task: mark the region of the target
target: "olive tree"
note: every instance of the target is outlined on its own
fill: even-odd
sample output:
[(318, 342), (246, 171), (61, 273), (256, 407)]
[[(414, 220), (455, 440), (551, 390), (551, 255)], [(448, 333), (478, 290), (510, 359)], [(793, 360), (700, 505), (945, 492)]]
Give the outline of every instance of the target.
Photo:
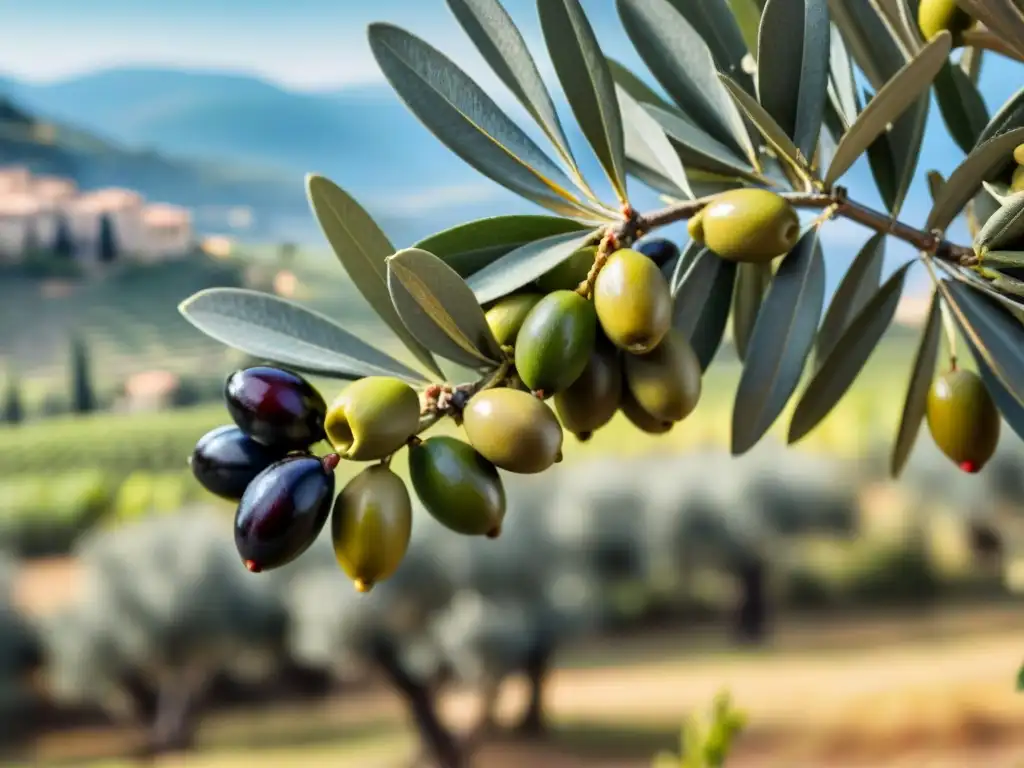
[(194, 733), (196, 711), (209, 684), (221, 673), (257, 678), (272, 672), (284, 649), (286, 613), (266, 582), (250, 579), (240, 567), (222, 516), (203, 507), (141, 520), (112, 530), (98, 530), (81, 541), (78, 557), (83, 567), (83, 591), (79, 601), (47, 623), (44, 634), (53, 691), (60, 700), (96, 702), (117, 717), (149, 726), (148, 749), (154, 751), (188, 746)]

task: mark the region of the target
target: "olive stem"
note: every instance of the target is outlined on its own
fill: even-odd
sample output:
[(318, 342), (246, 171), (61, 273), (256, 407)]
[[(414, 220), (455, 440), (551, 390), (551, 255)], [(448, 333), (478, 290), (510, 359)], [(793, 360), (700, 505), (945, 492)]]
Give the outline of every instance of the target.
[[(848, 219), (877, 232), (895, 237), (940, 260), (967, 267), (975, 266), (980, 262), (972, 247), (955, 244), (945, 239), (939, 234), (928, 232), (911, 226), (873, 209), (848, 199), (844, 188), (836, 187), (830, 192), (802, 192), (778, 193), (795, 207), (826, 209), (834, 206), (834, 215)], [(715, 199), (717, 194), (677, 203), (623, 222), (613, 231), (620, 242), (631, 243), (639, 231), (645, 232), (692, 217)]]

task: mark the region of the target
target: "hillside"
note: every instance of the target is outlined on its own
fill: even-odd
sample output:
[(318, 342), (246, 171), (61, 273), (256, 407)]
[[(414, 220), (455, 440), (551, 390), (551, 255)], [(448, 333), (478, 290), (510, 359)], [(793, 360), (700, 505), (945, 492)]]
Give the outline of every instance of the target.
[(256, 236), (274, 231), (276, 221), (296, 216), (309, 216), (300, 178), (278, 171), (263, 170), (235, 162), (213, 163), (179, 159), (172, 154), (154, 150), (130, 149), (64, 122), (44, 119), (9, 98), (0, 99), (0, 164), (19, 164), (28, 166), (35, 173), (72, 177), (83, 189), (116, 186), (137, 189), (151, 200), (178, 204), (196, 209), (198, 227), (215, 230), (225, 228), (225, 211), (231, 207), (246, 206), (253, 208), (259, 229), (249, 234)]

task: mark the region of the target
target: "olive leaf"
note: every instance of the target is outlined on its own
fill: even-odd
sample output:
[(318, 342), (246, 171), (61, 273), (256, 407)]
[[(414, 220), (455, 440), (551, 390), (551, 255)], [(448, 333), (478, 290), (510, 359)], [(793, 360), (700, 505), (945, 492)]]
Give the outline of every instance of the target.
[(928, 392), (932, 383), (939, 352), (941, 324), (941, 297), (939, 291), (934, 291), (913, 364), (900, 422), (890, 458), (890, 475), (896, 479), (901, 473), (912, 450), (926, 412)]
[(733, 338), (737, 353), (741, 360), (745, 359), (750, 339), (765, 293), (771, 282), (772, 276), (771, 266), (767, 264), (742, 263), (738, 266), (734, 293), (732, 303), (732, 320)]
[(893, 7), (890, 12), (893, 28), (904, 49), (911, 52), (915, 52), (921, 48), (925, 42), (918, 25), (917, 17), (919, 4), (918, 0), (888, 0)]
[(583, 181), (551, 96), (521, 33), (499, 0), (447, 0), (449, 8), (487, 63), (541, 128), (566, 163), (573, 171), (577, 182)]
[(636, 74), (614, 59), (606, 58), (610, 72), (615, 83), (637, 102), (641, 104), (654, 104), (666, 108), (670, 108), (669, 104), (649, 86), (640, 79)]
[(1002, 384), (993, 372), (975, 346), (967, 339), (967, 344), (971, 351), (980, 377), (996, 405), (997, 409), (1011, 428), (1019, 438), (1024, 439), (1024, 407)]
[(1002, 134), (1014, 129), (1024, 127), (1024, 88), (1021, 88), (1010, 97), (1000, 108), (982, 131), (977, 140), (975, 148)]
[(757, 100), (791, 140), (807, 163), (813, 157), (824, 118), (829, 72), (822, 64), (829, 59), (830, 32), (831, 28), (827, 4), (817, 0), (767, 0), (760, 20), (757, 68)]
[(823, 307), (825, 283), (825, 269), (816, 226), (805, 233), (792, 251), (784, 257), (776, 273), (755, 323), (738, 386), (732, 418), (731, 452), (735, 455), (743, 454), (756, 445), (777, 419), (796, 389), (811, 349)]
[[(1010, 196), (989, 219), (982, 228), (975, 239), (975, 249), (984, 249), (995, 250), (1009, 246), (1024, 246), (1024, 192)], [(984, 266), (995, 266), (991, 259), (991, 254), (986, 254), (984, 258)]]
[(886, 238), (884, 234), (878, 233), (871, 237), (858, 253), (843, 278), (826, 312), (817, 336), (815, 346), (815, 363), (818, 369), (831, 354), (850, 323), (879, 290), (885, 255)]
[[(639, 164), (669, 181), (675, 191), (688, 198), (692, 198), (693, 194), (686, 173), (679, 155), (658, 123), (624, 88), (616, 84), (615, 91), (623, 121), (627, 159)], [(633, 164), (627, 162), (627, 169)]]
[(968, 77), (974, 86), (978, 85), (983, 64), (985, 60), (985, 50), (974, 47), (965, 47), (958, 63), (959, 67)]
[(482, 174), (514, 192), (559, 214), (598, 221), (606, 215), (580, 201), (569, 189), (571, 182), (558, 167), (498, 106), (485, 91), (452, 61), (421, 39), (391, 24), (375, 23), (369, 26), (368, 35), (372, 52), (383, 74), (397, 94), (415, 116), (451, 151)]
[(890, 125), (930, 88), (938, 71), (947, 59), (951, 46), (951, 38), (948, 32), (941, 32), (881, 88), (840, 141), (824, 180), (826, 187), (832, 186), (872, 144), (876, 139), (886, 133)]
[(953, 172), (945, 184), (928, 217), (925, 228), (930, 231), (935, 230), (944, 231), (962, 210), (968, 201), (981, 189), (983, 181), (991, 174), (1005, 164), (1016, 146), (1024, 141), (1024, 127), (1013, 129), (1000, 134), (975, 148)]
[(941, 115), (952, 137), (965, 153), (970, 153), (989, 120), (988, 110), (978, 89), (958, 66), (946, 61), (939, 71), (934, 83), (936, 97)]
[(730, 95), (775, 152), (782, 158), (786, 159), (790, 165), (802, 173), (809, 169), (809, 156), (804, 156), (787, 134), (767, 111), (750, 95), (736, 83), (723, 74), (719, 78)]
[(686, 18), (667, 0), (617, 0), (617, 8), (627, 34), (641, 57), (660, 84), (691, 121), (706, 133), (727, 143), (731, 150), (745, 156), (753, 162), (755, 153), (741, 115), (718, 81), (714, 60), (708, 46)]
[(203, 333), (221, 343), (257, 358), (282, 365), (302, 372), (342, 379), (354, 379), (371, 375), (395, 376), (414, 383), (426, 382), (423, 375), (359, 339), (325, 316), (287, 300), (248, 289), (234, 288), (209, 288), (195, 293), (179, 305), (179, 310), (185, 319)]
[(933, 202), (939, 195), (943, 185), (946, 183), (944, 177), (937, 170), (929, 170), (926, 175), (930, 196)]
[(844, 330), (818, 368), (797, 404), (789, 427), (788, 443), (795, 443), (811, 432), (834, 408), (849, 390), (892, 322), (903, 290), (908, 269), (916, 261), (909, 261), (897, 270), (861, 309)]
[(733, 12), (729, 6), (728, 0), (702, 0), (696, 3), (691, 0), (670, 0), (672, 5), (689, 23), (708, 47), (718, 70), (727, 74), (751, 93), (755, 92), (752, 78), (743, 68), (743, 60), (749, 51)]
[(707, 370), (721, 344), (727, 324), (736, 274), (736, 264), (723, 259), (708, 249), (698, 246), (691, 242), (684, 253), (676, 270), (677, 279), (673, 279), (673, 326), (688, 337), (701, 364), (703, 370)]
[(454, 270), (433, 254), (416, 247), (399, 251), (387, 259), (387, 283), (395, 308), (412, 333), (426, 346), (446, 359), (468, 367), (497, 366), (502, 358), (502, 352), (471, 289)]
[(835, 114), (840, 120), (842, 130), (836, 132), (837, 139), (848, 129), (857, 118), (859, 111), (856, 94), (853, 66), (843, 38), (835, 25), (830, 25), (829, 78), (828, 95)]
[(999, 30), (999, 40), (1020, 56), (1024, 56), (1024, 10), (1014, 6), (1015, 0), (957, 0), (957, 4), (973, 18), (979, 21), (991, 30)]
[(584, 13), (579, 0), (539, 0), (537, 5), (543, 34), (556, 73), (579, 125), (603, 167), (620, 201), (627, 201), (623, 129), (621, 117), (615, 96), (612, 77), (593, 30)]
[(581, 233), (571, 232), (543, 238), (521, 246), (507, 253), (473, 275), (466, 281), (479, 303), (484, 304), (506, 295), (532, 282), (571, 256), (576, 250), (595, 241), (597, 235), (593, 232)]
[(956, 281), (944, 281), (951, 311), (964, 334), (978, 350), (979, 358), (984, 360), (998, 380), (1019, 403), (1024, 404), (1024, 327), (999, 303), (964, 283)]
[(985, 253), (983, 264), (986, 267), (994, 269), (1005, 269), (1010, 268), (1017, 269), (1024, 268), (1024, 251), (1007, 251), (993, 250)]
[(679, 145), (681, 159), (686, 167), (692, 167), (724, 175), (737, 175), (752, 180), (758, 180), (754, 168), (732, 150), (715, 139), (681, 113), (654, 105), (646, 104), (644, 108), (670, 138)]
[[(872, 0), (828, 0), (831, 16), (841, 33), (850, 53), (875, 91), (880, 91), (907, 63), (909, 58), (882, 17), (876, 10)], [(869, 154), (871, 170), (886, 205), (892, 216), (898, 215), (913, 181), (922, 145), (930, 101), (923, 93), (899, 119), (894, 122), (888, 132), (878, 137), (872, 145)]]
[(743, 38), (745, 44), (750, 55), (756, 60), (758, 53), (758, 32), (763, 4), (763, 0), (727, 0), (728, 4)]
[(579, 232), (588, 229), (585, 225), (572, 219), (541, 215), (501, 215), (476, 220), (455, 226), (429, 236), (413, 244), (413, 247), (430, 252), (443, 260), (465, 279), (522, 245), (555, 235)]
[(439, 377), (444, 375), (428, 349), (411, 334), (395, 310), (388, 292), (385, 259), (396, 250), (368, 212), (343, 190), (325, 177), (312, 174), (306, 176), (307, 195), (315, 216), (329, 244), (355, 286), (377, 314), (393, 331), (418, 360)]

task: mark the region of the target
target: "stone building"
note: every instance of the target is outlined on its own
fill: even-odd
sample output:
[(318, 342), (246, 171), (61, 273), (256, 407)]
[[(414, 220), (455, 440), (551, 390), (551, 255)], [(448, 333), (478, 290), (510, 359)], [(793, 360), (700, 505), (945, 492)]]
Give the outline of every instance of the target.
[(139, 193), (132, 190), (112, 188), (81, 192), (73, 180), (51, 176), (35, 176), (22, 166), (0, 167), (0, 253), (7, 260), (19, 260), (29, 250), (51, 248), (57, 236), (60, 219), (65, 222), (77, 258), (87, 261), (97, 260), (104, 216), (110, 220), (118, 252), (123, 258), (150, 261), (181, 257), (191, 252), (194, 240), (191, 212), (184, 208), (164, 203), (148, 203)]

